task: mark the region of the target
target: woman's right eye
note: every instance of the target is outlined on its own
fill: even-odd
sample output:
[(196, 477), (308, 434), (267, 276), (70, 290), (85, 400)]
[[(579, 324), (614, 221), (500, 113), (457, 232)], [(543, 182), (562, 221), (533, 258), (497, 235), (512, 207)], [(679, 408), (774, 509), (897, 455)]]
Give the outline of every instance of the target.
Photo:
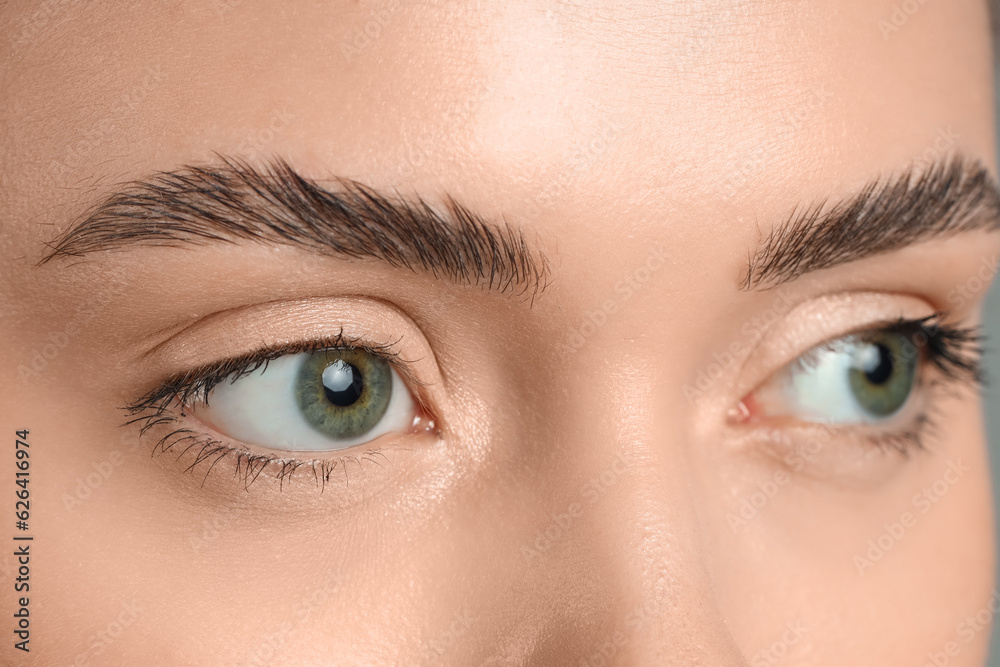
[(287, 355), (271, 360), (252, 372), (217, 384), (210, 390), (204, 400), (186, 407), (185, 412), (191, 414), (223, 434), (242, 443), (282, 451), (334, 451), (366, 443), (386, 434), (405, 431), (413, 426), (417, 417), (416, 402), (391, 362), (362, 348), (340, 347)]

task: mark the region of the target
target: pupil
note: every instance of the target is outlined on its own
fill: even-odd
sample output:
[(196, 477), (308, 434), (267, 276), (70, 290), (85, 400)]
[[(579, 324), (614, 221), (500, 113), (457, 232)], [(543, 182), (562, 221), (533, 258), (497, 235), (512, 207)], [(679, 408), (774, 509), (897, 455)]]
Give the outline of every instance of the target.
[(888, 381), (892, 374), (894, 369), (893, 359), (891, 351), (884, 345), (875, 343), (869, 348), (866, 354), (865, 373), (865, 377), (873, 384), (880, 385)]
[(340, 359), (327, 366), (323, 372), (322, 379), (325, 395), (328, 401), (337, 406), (344, 407), (351, 405), (356, 402), (362, 393), (363, 385), (361, 374), (354, 366)]

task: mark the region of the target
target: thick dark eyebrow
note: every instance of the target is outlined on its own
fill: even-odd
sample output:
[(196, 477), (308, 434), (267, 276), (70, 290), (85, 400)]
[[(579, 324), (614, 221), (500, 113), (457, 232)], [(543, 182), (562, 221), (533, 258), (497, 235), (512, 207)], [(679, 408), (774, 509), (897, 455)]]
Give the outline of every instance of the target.
[(794, 211), (786, 221), (775, 226), (751, 254), (742, 284), (744, 290), (773, 287), (796, 279), (807, 273), (899, 249), (914, 244), (976, 230), (1000, 231), (1000, 193), (992, 176), (981, 163), (958, 156), (935, 162), (928, 168), (912, 166), (896, 176), (874, 179), (856, 195), (833, 203), (826, 201)]
[(238, 158), (219, 156), (220, 164), (208, 166), (185, 166), (177, 170), (160, 172), (148, 179), (129, 183), (90, 209), (52, 244), (39, 264), (62, 258), (141, 245), (171, 246), (200, 245), (212, 242), (235, 243), (246, 240), (303, 247), (311, 251), (342, 257), (379, 259), (395, 267), (427, 271), (432, 275), (505, 293), (536, 295), (545, 285), (550, 271), (545, 257), (527, 243), (522, 233), (507, 224), (493, 224), (449, 197), (437, 209), (421, 198), (407, 199), (396, 193), (390, 196), (350, 179), (334, 178), (332, 190), (298, 174), (283, 158), (273, 158), (258, 168)]

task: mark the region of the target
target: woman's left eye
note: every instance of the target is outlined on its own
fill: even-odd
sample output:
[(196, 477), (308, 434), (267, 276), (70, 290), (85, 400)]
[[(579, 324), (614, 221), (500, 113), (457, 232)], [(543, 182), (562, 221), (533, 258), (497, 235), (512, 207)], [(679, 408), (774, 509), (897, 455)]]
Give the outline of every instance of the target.
[(807, 421), (830, 423), (877, 423), (890, 419), (906, 406), (918, 384), (922, 362), (921, 355), (905, 332), (883, 331), (848, 336), (812, 349), (787, 366), (754, 392), (743, 404), (750, 412), (766, 416), (788, 416)]
[(368, 442), (388, 433), (404, 431), (413, 426), (416, 416), (416, 405), (408, 389), (390, 362), (362, 348), (335, 348), (282, 356), (235, 380), (220, 382), (209, 391), (204, 401), (188, 407), (187, 411), (225, 435), (246, 444), (287, 451), (327, 451), (343, 449)]

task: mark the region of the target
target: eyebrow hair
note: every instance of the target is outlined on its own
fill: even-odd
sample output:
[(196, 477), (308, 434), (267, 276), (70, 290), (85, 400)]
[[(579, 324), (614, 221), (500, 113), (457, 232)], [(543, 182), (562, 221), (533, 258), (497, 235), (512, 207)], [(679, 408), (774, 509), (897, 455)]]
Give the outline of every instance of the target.
[(322, 254), (354, 258), (376, 258), (396, 267), (426, 271), (436, 276), (505, 293), (523, 294), (531, 289), (531, 300), (548, 284), (549, 268), (545, 256), (527, 243), (522, 233), (506, 223), (493, 224), (446, 195), (443, 208), (435, 208), (422, 198), (405, 199), (396, 192), (390, 196), (353, 180), (334, 177), (335, 189), (327, 189), (296, 172), (283, 158), (269, 159), (260, 169), (239, 158), (218, 155), (222, 164), (207, 166), (185, 166), (177, 170), (159, 172), (149, 179), (130, 182), (91, 209), (53, 244), (38, 265), (60, 258), (141, 245), (169, 246), (200, 245), (211, 242), (236, 243), (244, 240), (302, 247)]
[(950, 159), (936, 161), (924, 170), (912, 165), (899, 175), (873, 179), (856, 195), (834, 203), (826, 201), (793, 211), (787, 220), (775, 226), (750, 256), (741, 287), (744, 291), (761, 288), (771, 288), (796, 279), (807, 273), (898, 249), (917, 243), (977, 230), (1000, 231), (1000, 192), (990, 173), (980, 162), (957, 156)]

